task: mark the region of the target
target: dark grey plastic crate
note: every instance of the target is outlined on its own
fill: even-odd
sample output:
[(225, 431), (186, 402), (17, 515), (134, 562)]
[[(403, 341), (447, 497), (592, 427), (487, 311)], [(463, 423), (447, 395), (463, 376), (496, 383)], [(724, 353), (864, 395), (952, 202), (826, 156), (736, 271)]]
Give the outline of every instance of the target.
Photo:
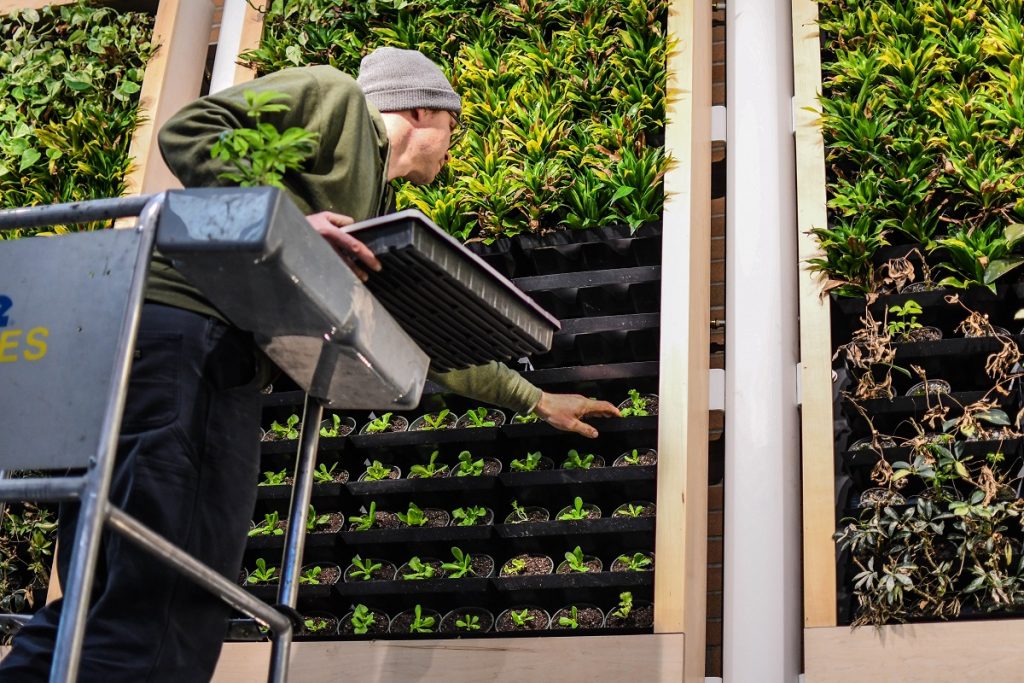
[(408, 210), (354, 224), (346, 229), (370, 248), (382, 262), (383, 270), (370, 275), (366, 285), (431, 359), (434, 368), (440, 370), (459, 369), (496, 360), (509, 360), (550, 350), (554, 333), (559, 329), (559, 321), (514, 286), (511, 282), (416, 210)]

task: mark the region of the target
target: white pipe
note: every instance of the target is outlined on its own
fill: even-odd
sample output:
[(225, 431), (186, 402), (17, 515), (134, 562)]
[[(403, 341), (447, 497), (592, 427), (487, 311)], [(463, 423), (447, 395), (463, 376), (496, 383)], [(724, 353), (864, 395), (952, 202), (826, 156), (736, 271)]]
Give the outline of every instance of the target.
[(246, 7), (246, 0), (225, 0), (223, 8), (215, 57), (211, 78), (209, 93), (213, 94), (233, 85), (237, 61), (240, 49), (242, 29), (245, 17)]
[(723, 623), (723, 678), (726, 683), (795, 683), (801, 668), (802, 621), (799, 421), (795, 375), (798, 358), (798, 305), (795, 165), (791, 105), (793, 92), (790, 5), (789, 0), (729, 0), (726, 13), (728, 159), (726, 209), (726, 338), (727, 360), (726, 392)]

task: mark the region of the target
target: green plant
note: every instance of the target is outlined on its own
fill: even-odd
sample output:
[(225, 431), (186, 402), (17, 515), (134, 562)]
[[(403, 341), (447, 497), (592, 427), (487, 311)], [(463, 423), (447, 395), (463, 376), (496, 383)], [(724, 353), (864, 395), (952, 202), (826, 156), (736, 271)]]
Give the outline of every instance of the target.
[(923, 312), (921, 307), (917, 302), (912, 299), (908, 299), (903, 306), (895, 305), (889, 307), (888, 312), (894, 315), (897, 318), (888, 322), (886, 329), (889, 336), (893, 338), (899, 338), (910, 333), (912, 330), (921, 328), (922, 326), (917, 320), (917, 316)]
[(403, 513), (398, 513), (397, 515), (401, 522), (411, 527), (421, 527), (426, 525), (429, 521), (423, 511), (414, 503), (410, 501), (407, 512)]
[(563, 616), (559, 617), (559, 625), (573, 629), (578, 629), (578, 609), (574, 604), (570, 609), (570, 616)]
[(289, 98), (282, 93), (269, 91), (255, 92), (247, 89), (243, 94), (248, 108), (245, 115), (254, 123), (252, 127), (238, 128), (220, 136), (210, 149), (211, 157), (226, 163), (234, 169), (220, 173), (218, 178), (243, 187), (270, 185), (284, 189), (283, 180), (286, 173), (300, 169), (304, 161), (315, 152), (319, 134), (297, 127), (291, 127), (282, 132), (271, 123), (262, 120), (263, 115), (285, 112), (290, 108), (283, 102)]
[(431, 616), (423, 616), (421, 606), (417, 604), (414, 608), (414, 618), (409, 629), (409, 633), (432, 633), (435, 622), (435, 618)]
[(496, 423), (492, 420), (486, 420), (489, 410), (485, 407), (477, 407), (479, 408), (469, 410), (466, 415), (469, 419), (469, 423), (467, 426), (471, 428), (486, 427), (495, 427)]
[(565, 560), (569, 568), (573, 572), (583, 573), (591, 571), (585, 562), (585, 558), (580, 546), (576, 546), (573, 551), (564, 553)]
[(351, 619), (351, 623), (353, 627), (353, 632), (357, 635), (365, 635), (375, 623), (375, 614), (369, 610), (366, 605), (358, 604), (354, 607)]
[(432, 565), (422, 562), (418, 556), (413, 556), (407, 563), (409, 571), (403, 575), (403, 579), (408, 580), (421, 580), (433, 578), (435, 570)]
[(354, 515), (349, 517), (348, 521), (353, 524), (352, 530), (357, 531), (366, 531), (372, 529), (376, 521), (376, 503), (372, 500), (365, 515)]
[(635, 466), (640, 465), (640, 455), (638, 449), (632, 449), (631, 453), (627, 454), (623, 457), (623, 461), (628, 464)]
[(328, 427), (321, 427), (319, 431), (320, 436), (326, 438), (335, 438), (339, 436), (339, 431), (341, 427), (341, 417), (337, 413), (331, 414), (331, 425)]
[(393, 414), (392, 412), (387, 412), (379, 417), (372, 420), (366, 427), (366, 434), (372, 434), (381, 433), (387, 430), (390, 424), (390, 420)]
[(452, 516), (457, 522), (457, 526), (474, 526), (487, 517), (487, 509), (482, 506), (471, 506), (464, 508), (460, 507), (453, 510)]
[(522, 571), (526, 569), (526, 561), (522, 558), (512, 558), (503, 566), (504, 574), (514, 576), (519, 575)]
[(515, 472), (530, 472), (536, 470), (540, 463), (542, 455), (540, 451), (528, 453), (525, 459), (513, 459), (510, 463), (511, 470)]
[(513, 424), (528, 424), (537, 422), (539, 420), (539, 416), (535, 413), (531, 412), (526, 415), (522, 415), (518, 414), (514, 416), (512, 420)]
[(423, 416), (424, 422), (427, 430), (435, 430), (443, 428), (446, 419), (450, 413), (450, 409), (443, 409), (434, 416), (428, 414)]
[(526, 508), (518, 504), (517, 500), (512, 500), (511, 503), (513, 509), (513, 513), (517, 519), (521, 522), (525, 522), (529, 520), (529, 516)]
[(389, 477), (394, 468), (385, 466), (379, 460), (374, 460), (370, 466), (367, 469), (364, 476), (364, 481), (380, 481)]
[(529, 622), (534, 621), (535, 617), (529, 613), (529, 609), (524, 609), (520, 610), (511, 610), (509, 613), (511, 619), (514, 625), (519, 628), (526, 628)]
[(246, 581), (250, 584), (256, 584), (269, 583), (277, 579), (277, 567), (267, 567), (265, 559), (259, 558), (255, 560), (256, 568), (249, 572)]
[(631, 556), (627, 554), (622, 554), (615, 559), (625, 566), (627, 571), (646, 571), (652, 564), (652, 560), (643, 553), (637, 552)]
[(338, 466), (337, 461), (328, 468), (325, 463), (321, 463), (313, 473), (313, 478), (316, 483), (327, 484), (334, 482), (335, 473)]
[(283, 425), (275, 420), (271, 425), (271, 432), (277, 439), (288, 440), (292, 440), (297, 439), (299, 435), (299, 431), (297, 427), (300, 419), (298, 415), (293, 414), (288, 417)]
[(416, 464), (411, 467), (409, 473), (409, 478), (431, 478), (448, 470), (448, 465), (436, 465), (436, 461), (439, 455), (439, 451), (435, 450), (431, 454), (427, 465)]
[(592, 453), (581, 457), (579, 453), (574, 449), (569, 449), (567, 458), (562, 462), (562, 468), (567, 470), (576, 469), (588, 470), (592, 467), (595, 457)]
[(278, 511), (265, 514), (264, 520), (248, 531), (248, 537), (271, 535), (276, 536), (284, 535), (284, 529), (279, 528), (280, 519)]
[(646, 509), (644, 505), (634, 505), (629, 502), (626, 506), (616, 510), (613, 516), (628, 517), (637, 518), (641, 517)]
[(468, 575), (475, 573), (472, 568), (472, 557), (457, 547), (452, 547), (451, 552), (455, 561), (443, 563), (441, 568), (448, 572), (448, 578), (462, 578)]
[(471, 614), (466, 614), (456, 620), (456, 626), (459, 630), (468, 631), (466, 632), (479, 631), (481, 628), (479, 616)]
[(36, 591), (46, 588), (49, 581), (54, 545), (54, 538), (57, 526), (52, 509), (29, 503), (8, 503), (0, 521), (0, 604), (0, 608), (9, 612), (24, 612), (36, 606), (34, 598)]
[(313, 617), (311, 618), (304, 618), (303, 623), (304, 627), (307, 632), (312, 634), (321, 633), (327, 630), (330, 625), (330, 621), (323, 617)]
[(257, 486), (268, 486), (285, 485), (287, 477), (287, 469), (282, 469), (278, 472), (268, 471), (264, 471), (264, 479)]
[(633, 597), (631, 592), (628, 591), (620, 593), (618, 605), (609, 615), (621, 619), (627, 619), (633, 608)]
[(581, 497), (575, 497), (574, 502), (572, 507), (563, 512), (558, 516), (558, 520), (581, 520), (588, 519), (590, 515), (589, 511), (586, 507)]
[(331, 516), (330, 514), (318, 515), (312, 505), (309, 505), (306, 521), (306, 527), (307, 533), (311, 533), (317, 530), (318, 528), (330, 523)]
[(646, 399), (641, 396), (638, 391), (631, 388), (628, 392), (628, 397), (630, 401), (630, 405), (620, 410), (621, 416), (625, 417), (648, 416)]
[(320, 585), (321, 583), (320, 575), (322, 574), (322, 568), (319, 566), (314, 566), (301, 573), (299, 580), (299, 584), (310, 585)]
[(352, 564), (353, 569), (351, 570), (350, 575), (353, 579), (367, 580), (372, 580), (374, 572), (382, 568), (382, 563), (376, 562), (369, 558), (365, 559), (358, 555), (353, 557)]
[(468, 451), (461, 451), (458, 456), (459, 462), (458, 468), (455, 471), (455, 475), (459, 477), (468, 476), (479, 476), (483, 474), (484, 468), (484, 461), (482, 458), (474, 460), (472, 454)]

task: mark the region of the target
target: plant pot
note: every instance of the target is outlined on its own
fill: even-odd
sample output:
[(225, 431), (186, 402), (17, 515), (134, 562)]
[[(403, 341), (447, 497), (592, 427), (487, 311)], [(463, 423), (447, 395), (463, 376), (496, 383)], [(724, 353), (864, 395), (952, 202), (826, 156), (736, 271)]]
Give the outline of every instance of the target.
[[(584, 504), (583, 509), (587, 514), (585, 519), (597, 519), (601, 518), (601, 510), (595, 504)], [(561, 509), (555, 516), (555, 521), (574, 521), (569, 519), (563, 519), (562, 516), (568, 512), (574, 510), (574, 505), (570, 505)]]
[[(453, 633), (461, 635), (472, 635), (490, 632), (494, 626), (495, 618), (491, 611), (481, 607), (464, 607), (454, 609), (447, 613), (441, 621), (438, 631), (444, 633)], [(464, 621), (467, 616), (477, 617), (479, 629), (470, 629), (458, 626), (457, 621)]]
[[(987, 331), (983, 332), (977, 331), (970, 331), (970, 330), (964, 333), (964, 338), (985, 338), (993, 336), (987, 333)], [(1013, 336), (1006, 328), (996, 325), (992, 325), (992, 330), (995, 335), (1008, 337)]]
[(935, 341), (943, 339), (943, 333), (939, 328), (932, 326), (923, 326), (918, 328), (913, 329), (906, 333), (899, 336), (895, 341), (899, 343), (909, 343)]
[(248, 587), (255, 587), (274, 586), (279, 584), (281, 572), (279, 567), (273, 566), (278, 570), (269, 581), (263, 581), (253, 582), (249, 580), (255, 570), (256, 569), (243, 570), (240, 580), (241, 585)]
[[(645, 408), (649, 416), (653, 416), (658, 414), (659, 398), (657, 394), (641, 394), (641, 398), (645, 400)], [(629, 398), (628, 400), (623, 401), (617, 406), (620, 411), (624, 408), (631, 407), (632, 402)]]
[(340, 579), (342, 575), (342, 571), (339, 565), (332, 563), (311, 563), (302, 567), (300, 571), (300, 577), (304, 575), (308, 571), (316, 567), (321, 567), (321, 572), (317, 578), (316, 583), (302, 583), (300, 580), (300, 585), (319, 585), (328, 586), (336, 584)]
[(359, 429), (359, 435), (369, 435), (389, 433), (402, 432), (407, 431), (409, 426), (409, 422), (407, 418), (397, 415), (392, 415), (387, 426), (380, 432), (367, 432), (373, 422), (368, 422)]
[(624, 618), (612, 615), (618, 607), (618, 605), (613, 606), (607, 610), (604, 625), (607, 628), (650, 628), (653, 624), (653, 616), (654, 612), (653, 605), (650, 601), (644, 600), (634, 600), (633, 605), (628, 616)]
[(450, 519), (449, 526), (456, 527), (485, 526), (492, 524), (494, 520), (494, 511), (490, 508), (485, 507), (486, 514), (477, 520), (474, 524), (466, 525), (459, 524), (455, 517), (454, 512), (450, 515)]
[(371, 483), (379, 481), (399, 479), (401, 476), (401, 469), (396, 465), (391, 467), (391, 470), (388, 476), (383, 480), (367, 480), (365, 471), (358, 477), (357, 481)]
[(373, 617), (373, 624), (369, 626), (366, 634), (356, 634), (352, 622), (352, 618), (354, 614), (354, 610), (347, 613), (341, 618), (338, 628), (338, 634), (344, 636), (359, 636), (372, 637), (373, 635), (386, 634), (388, 630), (391, 619), (387, 613), (381, 610), (375, 609), (370, 610)]
[(262, 521), (258, 523), (254, 520), (250, 520), (249, 533), (248, 538), (260, 538), (276, 536), (283, 536), (287, 531), (287, 519), (279, 519), (275, 528), (282, 530), (282, 534), (265, 533), (255, 534), (251, 533), (258, 528), (265, 528)]
[(595, 455), (591, 463), (590, 467), (584, 468), (567, 467), (565, 461), (562, 462), (560, 469), (567, 470), (571, 470), (584, 471), (592, 469), (603, 468), (605, 465), (605, 461), (603, 457), (599, 455)]
[(917, 397), (924, 396), (926, 392), (933, 396), (951, 393), (951, 386), (949, 382), (939, 379), (923, 381), (912, 386), (904, 395), (911, 397)]
[(550, 520), (550, 512), (545, 508), (538, 506), (524, 506), (523, 509), (527, 515), (527, 519), (522, 519), (518, 517), (514, 511), (508, 514), (503, 522), (506, 524), (518, 524), (528, 522), (545, 522)]
[(494, 574), (496, 565), (494, 558), (489, 555), (482, 553), (471, 553), (471, 569), (469, 574), (461, 577), (452, 576), (452, 572), (448, 573), (448, 578), (457, 580), (461, 580), (469, 578), (489, 578)]
[[(541, 555), (524, 553), (513, 557), (508, 560), (503, 564), (499, 573), (500, 577), (515, 576), (530, 576), (551, 574), (554, 568), (554, 562), (548, 555)], [(515, 560), (521, 560), (525, 561), (525, 567), (521, 570), (516, 572), (511, 569), (511, 563)]]
[[(442, 509), (434, 508), (422, 508), (423, 515), (426, 519), (426, 524), (416, 527), (420, 529), (445, 527), (449, 525), (450, 520), (450, 516), (448, 512)], [(413, 528), (403, 522), (399, 518), (399, 528)]]
[(568, 560), (564, 560), (558, 564), (555, 573), (558, 574), (583, 573), (600, 573), (603, 569), (603, 562), (596, 556), (584, 554), (583, 557), (583, 564), (588, 567), (588, 572), (574, 572), (570, 566)]
[(329, 521), (322, 525), (318, 525), (312, 530), (307, 529), (307, 535), (317, 535), (337, 533), (343, 529), (345, 524), (345, 516), (340, 512), (332, 512), (330, 513), (323, 513), (329, 516)]
[[(649, 551), (630, 551), (632, 552), (622, 553), (615, 558), (610, 566), (610, 571), (615, 572), (642, 571), (653, 571), (654, 567), (654, 553)], [(641, 554), (651, 560), (650, 564), (641, 569), (630, 569), (628, 563), (623, 561), (621, 557), (626, 556), (631, 558), (638, 553)]]
[(602, 628), (604, 624), (605, 618), (604, 612), (600, 608), (595, 605), (587, 603), (577, 603), (562, 608), (553, 614), (551, 619), (550, 626), (550, 630), (567, 630), (573, 627), (561, 624), (560, 619), (564, 617), (571, 618), (571, 609), (574, 605), (577, 610), (578, 629), (583, 630), (590, 630)]
[(370, 530), (361, 530), (357, 529), (357, 523), (350, 523), (349, 527), (349, 531), (362, 533), (366, 531), (375, 530), (383, 530), (407, 528), (398, 518), (396, 513), (388, 511), (376, 510), (374, 516), (374, 523)]
[(455, 429), (459, 419), (457, 415), (450, 413), (447, 414), (438, 427), (430, 427), (426, 420), (427, 417), (436, 418), (439, 413), (430, 413), (416, 418), (408, 427), (408, 431), (436, 431), (446, 429)]
[(634, 465), (626, 461), (627, 456), (632, 456), (632, 451), (623, 453), (616, 458), (613, 462), (613, 467), (644, 466), (651, 466), (657, 464), (657, 451), (653, 449), (635, 449), (638, 451), (639, 463)]
[[(314, 486), (320, 486), (334, 484), (344, 484), (348, 482), (350, 478), (350, 475), (348, 471), (344, 469), (336, 469), (332, 472), (332, 480), (329, 482), (319, 482), (314, 477)], [(293, 478), (289, 476), (288, 483), (293, 484)]]
[[(339, 438), (347, 436), (354, 432), (357, 424), (354, 418), (347, 416), (340, 416), (341, 420), (336, 435), (332, 436), (324, 436), (321, 432), (321, 438)], [(327, 418), (321, 421), (320, 426), (321, 430), (329, 430), (333, 429), (333, 419)]]
[[(495, 621), (494, 631), (503, 633), (539, 631), (548, 630), (551, 618), (547, 611), (539, 607), (530, 605), (518, 605), (505, 610), (499, 614)], [(533, 618), (527, 621), (521, 626), (517, 625), (510, 616), (513, 611), (519, 612), (528, 609), (528, 615)]]
[[(389, 633), (394, 634), (402, 634), (417, 635), (410, 631), (410, 627), (415, 618), (415, 613), (414, 609), (408, 609), (396, 615), (391, 621), (389, 627)], [(421, 607), (421, 618), (433, 617), (434, 621), (430, 632), (437, 632), (443, 616), (435, 610)]]
[(352, 571), (358, 568), (353, 564), (349, 564), (342, 576), (345, 583), (354, 583), (368, 581), (390, 581), (395, 579), (396, 573), (396, 569), (394, 564), (387, 560), (376, 558), (367, 558), (374, 563), (379, 563), (381, 567), (372, 571), (370, 579), (365, 579), (361, 577), (352, 577)]
[[(617, 507), (611, 516), (614, 517), (642, 518), (647, 517), (654, 517), (656, 513), (656, 505), (649, 501), (638, 500), (636, 501), (630, 501)], [(628, 514), (629, 506), (636, 508), (642, 508), (642, 512), (638, 515)]]
[(502, 464), (500, 460), (489, 456), (484, 456), (482, 459), (484, 462), (483, 472), (479, 475), (474, 475), (460, 474), (458, 465), (451, 467), (448, 471), (447, 476), (455, 478), (478, 476), (496, 476), (502, 472)]
[[(489, 407), (485, 421), (489, 421), (494, 422), (494, 427), (500, 427), (505, 423), (506, 417), (503, 411)], [(475, 428), (469, 417), (468, 412), (459, 418), (456, 424), (456, 428), (462, 429), (467, 428)]]
[[(428, 565), (434, 569), (434, 573), (428, 579), (440, 579), (445, 577), (445, 572), (442, 568), (442, 560), (430, 557), (421, 557), (420, 562), (424, 565)], [(409, 581), (424, 580), (428, 580), (427, 577), (413, 578), (409, 578), (409, 575), (417, 573), (410, 566), (408, 561), (397, 568), (395, 580), (404, 580)]]
[[(331, 637), (338, 634), (339, 621), (338, 617), (328, 612), (311, 612), (303, 615), (302, 624), (296, 632), (296, 637), (310, 638), (310, 639)], [(322, 624), (322, 628), (314, 630), (305, 622), (312, 621), (319, 626)]]

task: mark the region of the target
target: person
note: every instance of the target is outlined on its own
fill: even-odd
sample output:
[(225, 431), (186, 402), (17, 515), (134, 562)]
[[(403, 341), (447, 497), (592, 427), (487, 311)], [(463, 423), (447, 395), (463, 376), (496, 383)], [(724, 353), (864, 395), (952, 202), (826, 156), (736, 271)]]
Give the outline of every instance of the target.
[[(154, 254), (128, 391), (110, 501), (232, 581), (239, 575), (249, 522), (254, 508), (259, 464), (258, 422), (260, 417), (261, 357), (251, 335), (234, 327), (159, 254)], [(392, 210), (394, 197), (389, 182), (402, 177), (416, 183), (431, 183), (449, 159), (450, 142), (461, 112), (461, 100), (437, 65), (419, 52), (382, 47), (363, 58), (357, 81), (328, 65), (285, 69), (188, 104), (162, 127), (158, 139), (165, 161), (186, 187), (226, 185), (219, 175), (227, 169), (209, 150), (223, 132), (248, 126), (244, 91), (275, 91), (286, 95), (289, 110), (262, 118), (282, 130), (296, 125), (319, 134), (317, 150), (300, 171), (286, 174), (282, 184), (312, 226), (363, 279), (382, 266), (368, 248), (339, 228)], [(231, 608), (118, 535), (105, 533), (98, 561), (78, 680), (111, 683), (203, 681), (213, 676)], [(618, 415), (615, 406), (578, 395), (545, 393), (499, 362), (430, 376), (456, 393), (521, 411), (531, 410), (557, 428), (595, 437), (598, 432), (581, 418)], [(14, 639), (12, 650), (0, 665), (0, 681), (47, 681), (62, 603), (60, 598), (37, 612)], [(61, 508), (57, 564), (60, 577), (68, 571), (78, 510), (70, 505)]]

